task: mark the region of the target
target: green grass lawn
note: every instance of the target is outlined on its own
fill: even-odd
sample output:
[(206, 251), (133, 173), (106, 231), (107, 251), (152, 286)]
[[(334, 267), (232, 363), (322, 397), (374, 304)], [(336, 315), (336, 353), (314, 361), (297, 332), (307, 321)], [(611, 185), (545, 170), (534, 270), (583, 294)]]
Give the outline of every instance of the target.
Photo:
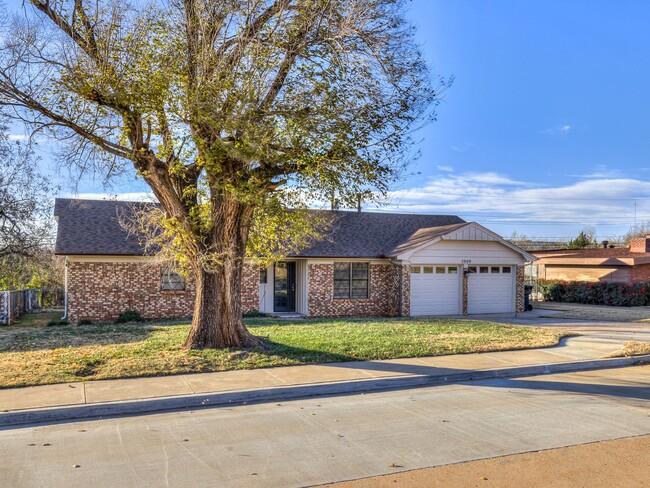
[(557, 330), (516, 326), (469, 320), (389, 318), (309, 320), (245, 319), (252, 334), (264, 338), (265, 349), (185, 351), (180, 346), (189, 331), (188, 323), (100, 324), (81, 326), (45, 326), (27, 317), (27, 326), (16, 325), (0, 329), (0, 388), (89, 380), (232, 370), (315, 363), (441, 355), (551, 346), (567, 333)]

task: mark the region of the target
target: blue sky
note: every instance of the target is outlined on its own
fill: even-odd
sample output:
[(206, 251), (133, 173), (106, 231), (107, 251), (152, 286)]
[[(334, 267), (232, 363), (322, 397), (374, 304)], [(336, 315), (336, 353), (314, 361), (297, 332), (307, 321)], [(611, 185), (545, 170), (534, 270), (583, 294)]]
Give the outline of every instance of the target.
[[(623, 234), (635, 223), (650, 222), (650, 118), (645, 115), (650, 104), (650, 29), (646, 28), (650, 12), (650, 2), (630, 0), (616, 2), (599, 0), (413, 0), (408, 15), (417, 25), (417, 38), (434, 74), (455, 78), (438, 110), (438, 120), (415, 134), (421, 156), (410, 168), (414, 175), (400, 183), (392, 193), (389, 211), (457, 214), (468, 220), (475, 220), (507, 237), (514, 232), (537, 237), (571, 237), (589, 225), (603, 239)], [(77, 189), (81, 196), (107, 193), (100, 183), (85, 179)], [(144, 187), (127, 179), (107, 192), (111, 194), (138, 193)], [(15, 0), (6, 3), (12, 6), (21, 4)], [(61, 194), (71, 193), (67, 186)]]
[(637, 223), (650, 220), (650, 148), (647, 143), (650, 125), (645, 108), (650, 106), (650, 65), (646, 62), (650, 51), (649, 1), (529, 1), (415, 0), (409, 14), (418, 27), (417, 37), (434, 72), (456, 78), (439, 109), (439, 121), (420, 132), (422, 156), (413, 168), (421, 174), (403, 183), (401, 207), (430, 211), (449, 211), (484, 224), (506, 236), (514, 232), (535, 236), (573, 236), (585, 226), (593, 226), (602, 238), (624, 233), (634, 223), (635, 203)]

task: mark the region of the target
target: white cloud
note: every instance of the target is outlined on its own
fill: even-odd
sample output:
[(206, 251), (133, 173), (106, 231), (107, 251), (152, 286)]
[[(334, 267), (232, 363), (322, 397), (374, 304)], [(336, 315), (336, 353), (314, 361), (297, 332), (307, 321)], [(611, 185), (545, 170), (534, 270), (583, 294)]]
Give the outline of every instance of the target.
[(96, 200), (108, 200), (131, 201), (156, 201), (155, 196), (150, 192), (128, 192), (126, 193), (88, 193), (68, 194), (65, 198), (85, 199)]
[(24, 142), (29, 140), (29, 137), (25, 135), (17, 134), (9, 134), (8, 136), (8, 140), (11, 141), (17, 141)]
[(454, 171), (453, 167), (449, 165), (437, 165), (436, 168), (439, 171), (451, 173), (455, 172)]
[(570, 177), (584, 179), (596, 179), (619, 178), (624, 177), (627, 173), (615, 168), (610, 168), (605, 165), (596, 165), (591, 173), (577, 174), (564, 175)]
[(565, 135), (569, 133), (572, 129), (572, 126), (568, 124), (563, 124), (565, 125), (560, 125), (546, 129), (542, 130), (541, 132), (542, 134), (559, 135)]
[(504, 233), (520, 230), (517, 225), (532, 225), (536, 223), (546, 223), (548, 230), (557, 225), (550, 235), (559, 235), (557, 229), (562, 223), (571, 224), (578, 231), (585, 225), (602, 225), (601, 232), (604, 236), (611, 232), (622, 234), (635, 222), (635, 200), (637, 222), (650, 221), (650, 182), (636, 179), (624, 178), (591, 178), (582, 180), (573, 184), (553, 187), (542, 187), (533, 183), (517, 181), (503, 175), (487, 172), (481, 173), (450, 174), (431, 179), (421, 186), (391, 192), (389, 210), (403, 212), (459, 215), (467, 220), (474, 220), (491, 227), (493, 222), (513, 222)]

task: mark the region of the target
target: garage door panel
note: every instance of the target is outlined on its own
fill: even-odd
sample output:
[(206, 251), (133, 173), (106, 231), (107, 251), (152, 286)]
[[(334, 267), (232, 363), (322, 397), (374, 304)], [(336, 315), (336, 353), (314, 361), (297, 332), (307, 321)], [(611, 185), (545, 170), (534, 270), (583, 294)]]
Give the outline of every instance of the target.
[[(458, 267), (453, 266), (431, 265), (418, 266), (416, 272), (411, 274), (411, 315), (455, 315), (460, 313), (460, 283), (458, 271)], [(456, 272), (449, 272), (452, 267)]]
[[(468, 314), (493, 313), (513, 313), (515, 308), (514, 285), (513, 273), (501, 273), (502, 267), (489, 267), (490, 272), (482, 273), (471, 273), (468, 278)], [(499, 272), (492, 272), (493, 268), (497, 268)]]

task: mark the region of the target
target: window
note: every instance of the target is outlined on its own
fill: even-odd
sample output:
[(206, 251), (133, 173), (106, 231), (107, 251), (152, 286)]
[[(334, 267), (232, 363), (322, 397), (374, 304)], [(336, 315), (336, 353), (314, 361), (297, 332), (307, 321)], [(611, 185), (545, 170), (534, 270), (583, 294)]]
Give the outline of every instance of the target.
[(260, 268), (259, 277), (259, 283), (262, 284), (266, 284), (267, 282), (267, 269), (265, 268)]
[(428, 274), (434, 273), (433, 272), (433, 267), (429, 266), (424, 266), (423, 269), (423, 273)]
[(420, 266), (412, 266), (411, 268), (411, 272), (414, 273), (420, 273), (420, 268), (421, 270)]
[(497, 267), (491, 267), (491, 273), (499, 273), (500, 271), (500, 267), (496, 266)]
[(503, 267), (502, 270), (503, 273), (511, 273), (511, 267)]
[(169, 267), (163, 267), (161, 271), (161, 279), (160, 288), (162, 291), (166, 291), (185, 290), (185, 282), (183, 277), (178, 273), (173, 270), (173, 268), (168, 266)]
[(346, 298), (361, 299), (368, 298), (368, 263), (334, 263), (334, 298)]
[(475, 266), (471, 266), (467, 268), (469, 274), (470, 273), (475, 273), (477, 272), (477, 268)]
[(483, 266), (479, 267), (479, 273), (488, 273), (488, 267), (486, 266)]
[(445, 274), (445, 268), (444, 266), (442, 267), (436, 267), (435, 272), (437, 274)]
[(458, 268), (455, 266), (452, 266), (448, 267), (448, 273), (451, 274), (457, 274), (458, 272)]

